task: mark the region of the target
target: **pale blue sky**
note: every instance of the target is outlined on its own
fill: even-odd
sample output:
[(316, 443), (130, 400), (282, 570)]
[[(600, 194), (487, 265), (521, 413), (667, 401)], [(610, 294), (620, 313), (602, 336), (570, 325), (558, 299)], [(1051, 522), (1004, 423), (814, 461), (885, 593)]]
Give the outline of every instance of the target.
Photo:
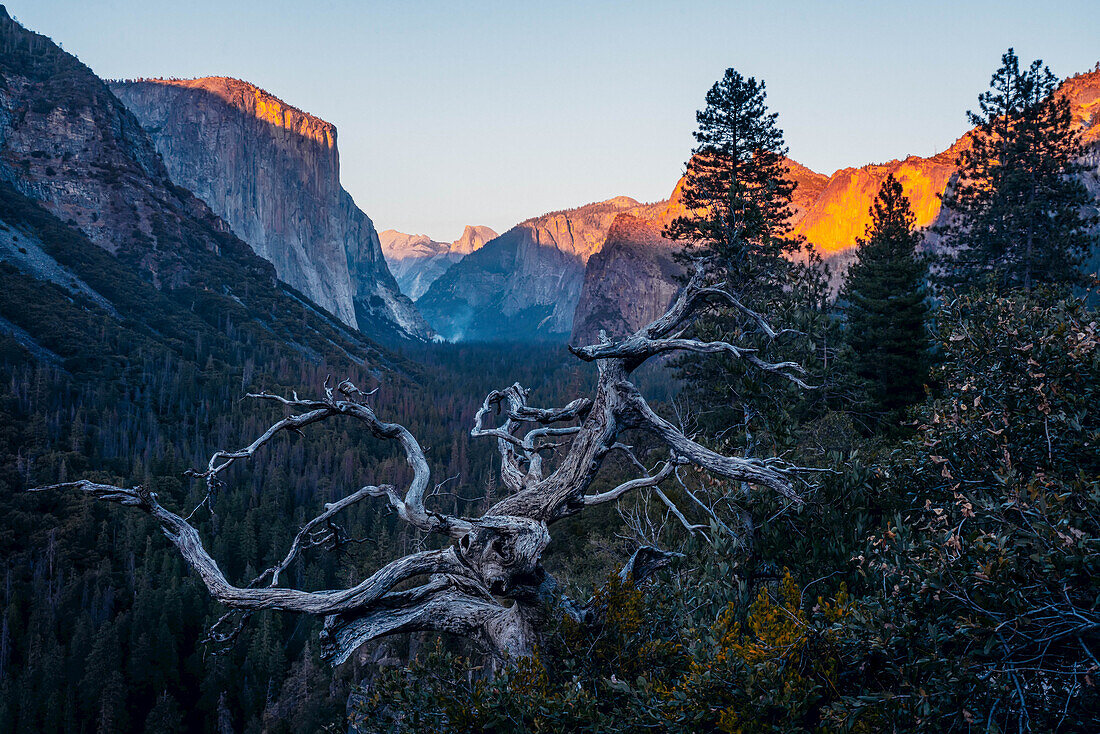
[(942, 150), (967, 128), (965, 116), (1009, 45), (1026, 61), (1040, 56), (1061, 76), (1090, 69), (1100, 58), (1100, 1), (812, 2), (427, 2), (173, 0), (6, 0), (8, 11), (31, 29), (50, 36), (104, 77), (228, 75), (247, 80), (338, 126), (344, 185), (378, 226), (454, 240), (466, 223), (487, 224), (501, 231), (527, 217), (623, 194), (649, 201), (668, 196), (690, 152), (695, 113), (709, 87), (729, 65), (764, 80), (795, 160), (820, 171)]

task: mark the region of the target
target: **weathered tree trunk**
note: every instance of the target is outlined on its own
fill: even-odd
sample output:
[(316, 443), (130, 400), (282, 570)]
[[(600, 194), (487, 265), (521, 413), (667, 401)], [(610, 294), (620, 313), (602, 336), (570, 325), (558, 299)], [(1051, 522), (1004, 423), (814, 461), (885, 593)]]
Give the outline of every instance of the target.
[[(244, 586), (230, 584), (187, 520), (160, 505), (155, 494), (139, 486), (130, 488), (80, 481), (40, 488), (76, 487), (97, 498), (137, 508), (152, 516), (214, 598), (232, 610), (211, 631), (212, 640), (231, 640), (252, 611), (270, 609), (324, 616), (321, 651), (334, 665), (343, 662), (365, 642), (385, 635), (422, 631), (445, 632), (467, 637), (502, 660), (530, 655), (547, 620), (543, 616), (550, 601), (582, 622), (592, 613), (562, 597), (540, 564), (553, 524), (588, 507), (614, 501), (636, 489), (651, 486), (672, 509), (676, 509), (658, 485), (686, 463), (730, 480), (771, 488), (793, 503), (802, 502), (791, 481), (799, 470), (781, 461), (721, 455), (699, 444), (653, 411), (630, 380), (631, 373), (652, 356), (676, 350), (729, 354), (806, 387), (796, 362), (766, 363), (751, 350), (723, 342), (703, 342), (681, 337), (702, 309), (717, 301), (742, 311), (771, 339), (781, 335), (721, 287), (707, 286), (702, 264), (663, 316), (616, 344), (603, 338), (600, 344), (570, 350), (582, 360), (597, 362), (599, 376), (594, 398), (579, 398), (562, 408), (543, 409), (527, 406), (527, 392), (519, 383), (486, 396), (470, 435), (496, 438), (502, 464), (500, 478), (508, 494), (479, 518), (455, 517), (425, 508), (431, 470), (419, 443), (402, 425), (382, 422), (365, 402), (369, 396), (345, 381), (334, 388), (326, 384), (323, 399), (307, 400), (262, 394), (251, 397), (276, 402), (293, 411), (242, 450), (216, 452), (204, 470), (188, 473), (207, 481), (209, 502), (221, 474), (236, 461), (249, 458), (284, 430), (297, 430), (337, 416), (353, 417), (377, 438), (399, 443), (415, 476), (403, 494), (391, 485), (365, 486), (328, 506), (300, 530), (284, 559)], [(397, 558), (351, 588), (309, 591), (280, 587), (280, 575), (303, 549), (329, 543), (341, 533), (332, 516), (367, 497), (384, 499), (401, 519), (419, 530), (448, 537), (450, 545)], [(592, 495), (589, 489), (609, 452), (625, 452), (642, 475), (610, 490)], [(648, 470), (618, 438), (627, 429), (646, 431), (667, 448), (668, 456), (658, 467)], [(634, 554), (622, 573), (638, 582), (668, 562), (671, 555), (646, 546)], [(221, 630), (236, 611), (240, 624), (228, 633)], [(504, 417), (499, 426), (486, 425), (493, 412)], [(394, 591), (416, 579), (419, 585)]]

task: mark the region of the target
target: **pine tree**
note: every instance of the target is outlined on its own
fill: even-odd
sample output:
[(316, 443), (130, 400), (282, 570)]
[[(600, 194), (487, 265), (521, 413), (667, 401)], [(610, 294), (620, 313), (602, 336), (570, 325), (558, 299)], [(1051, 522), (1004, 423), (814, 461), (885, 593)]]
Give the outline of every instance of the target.
[(706, 94), (706, 108), (697, 112), (698, 130), (693, 134), (698, 144), (693, 150), (681, 196), (688, 214), (672, 221), (664, 236), (688, 244), (688, 251), (703, 249), (716, 258), (719, 272), (727, 284), (748, 299), (775, 290), (790, 280), (792, 268), (789, 256), (800, 250), (800, 243), (789, 236), (790, 203), (796, 184), (787, 178), (786, 153), (782, 130), (777, 127), (777, 113), (767, 111), (765, 83), (728, 69)]
[[(767, 110), (765, 84), (729, 68), (707, 93), (705, 108), (697, 112), (696, 146), (687, 167), (680, 199), (687, 213), (671, 222), (664, 236), (686, 244), (681, 257), (705, 256), (712, 261), (711, 274), (754, 310), (773, 314), (785, 308), (798, 270), (791, 257), (799, 248), (799, 242), (789, 236), (790, 201), (796, 184), (786, 178), (786, 149), (776, 113)], [(754, 455), (759, 435), (779, 410), (764, 386), (771, 381), (730, 358), (721, 355), (703, 359), (678, 360), (679, 373), (687, 388), (708, 409), (699, 419), (704, 428), (723, 433), (731, 443), (740, 435), (744, 455)], [(726, 309), (696, 323), (697, 336), (709, 340), (735, 340), (765, 351), (770, 345), (755, 342), (754, 329), (747, 327), (745, 314)], [(729, 426), (740, 424), (741, 431), (731, 432)]]
[(960, 154), (958, 180), (943, 197), (944, 208), (951, 217), (938, 231), (944, 235), (944, 253), (941, 259), (943, 281), (950, 285), (967, 284), (990, 278), (1001, 288), (1022, 287), (1029, 290), (1038, 283), (1075, 284), (1082, 279), (1080, 266), (1095, 241), (1089, 230), (1097, 221), (1081, 211), (1092, 202), (1086, 189), (1074, 175), (1084, 170), (1078, 161), (1084, 152), (1078, 132), (1073, 129), (1069, 100), (1057, 92), (1057, 77), (1038, 59), (1023, 71), (1013, 50), (1009, 49), (991, 80), (990, 89), (979, 97), (979, 113), (967, 112), (975, 127), (970, 147)]
[[(763, 336), (745, 313), (718, 305), (712, 314), (696, 322), (694, 336), (705, 341), (729, 341), (754, 350), (764, 360), (790, 359), (804, 364), (819, 381), (829, 341), (820, 337), (831, 325), (826, 309), (828, 290), (819, 256), (790, 233), (791, 200), (796, 184), (788, 178), (785, 144), (776, 113), (767, 111), (765, 84), (729, 68), (706, 94), (706, 107), (697, 113), (696, 147), (692, 151), (680, 197), (686, 213), (671, 223), (664, 235), (685, 245), (681, 258), (704, 256), (711, 261), (711, 276), (751, 309), (765, 315), (775, 329), (791, 329), (777, 341)], [(724, 354), (676, 360), (677, 374), (684, 385), (683, 395), (701, 411), (690, 419), (724, 451), (739, 453), (749, 459), (780, 455), (794, 443), (794, 431), (828, 391), (803, 391), (782, 377), (746, 367), (745, 362)], [(767, 517), (753, 517), (754, 509), (731, 508), (739, 544), (751, 569), (758, 526)], [(739, 491), (744, 496), (754, 489), (744, 484)]]
[(848, 342), (854, 353), (855, 373), (868, 382), (872, 410), (884, 418), (886, 424), (896, 424), (902, 418), (904, 409), (921, 400), (928, 369), (929, 338), (926, 327), (928, 309), (925, 290), (927, 267), (916, 251), (922, 236), (913, 230), (915, 218), (900, 183), (891, 174), (885, 179), (871, 209), (872, 221), (868, 226), (865, 239), (858, 240), (857, 259), (848, 271), (840, 298), (847, 303)]

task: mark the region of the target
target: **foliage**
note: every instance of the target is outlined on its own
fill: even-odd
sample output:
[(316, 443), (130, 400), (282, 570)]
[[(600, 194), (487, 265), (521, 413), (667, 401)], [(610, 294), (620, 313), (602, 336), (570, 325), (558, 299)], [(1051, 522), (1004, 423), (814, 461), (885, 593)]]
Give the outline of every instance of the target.
[(865, 239), (858, 240), (857, 259), (848, 270), (840, 297), (845, 303), (847, 341), (853, 352), (855, 374), (869, 382), (870, 408), (887, 427), (896, 427), (904, 415), (905, 409), (923, 399), (928, 367), (930, 345), (926, 322), (929, 310), (925, 289), (927, 266), (915, 253), (922, 236), (912, 230), (915, 219), (900, 183), (891, 174), (885, 179), (871, 209), (872, 221), (868, 226)]
[(1081, 264), (1096, 241), (1090, 230), (1097, 220), (1082, 211), (1093, 202), (1087, 190), (1075, 175), (1085, 169), (1079, 161), (1084, 152), (1078, 131), (1073, 128), (1069, 99), (1057, 93), (1057, 77), (1037, 59), (1023, 71), (1012, 48), (1002, 56), (1002, 66), (993, 74), (988, 91), (979, 96), (979, 113), (967, 113), (976, 129), (958, 159), (960, 169), (957, 181), (943, 197), (944, 208), (951, 216), (944, 227), (943, 280), (954, 285), (973, 283), (989, 277), (1001, 287), (1030, 287), (1043, 283), (1081, 283)]
[(884, 473), (911, 508), (872, 538), (860, 564), (870, 586), (883, 589), (878, 597), (863, 600), (868, 633), (864, 647), (891, 691), (883, 706), (905, 728), (930, 731), (1096, 731), (1100, 723), (1096, 680), (1100, 647), (1100, 453), (1100, 335), (1094, 315), (1077, 302), (1050, 302), (1049, 294), (1039, 292), (1033, 297), (969, 297), (950, 302), (942, 313), (943, 392), (923, 406), (919, 435)]
[[(1095, 731), (1100, 723), (1096, 682), (1100, 627), (1098, 550), (1100, 507), (1100, 398), (1100, 336), (1094, 314), (1077, 301), (1051, 302), (1050, 294), (1035, 292), (1034, 297), (981, 294), (950, 301), (940, 315), (942, 362), (937, 368), (940, 390), (919, 407), (919, 433), (904, 443), (863, 442), (873, 467), (839, 455), (812, 502), (760, 529), (757, 568), (746, 570), (739, 544), (712, 524), (713, 545), (693, 541), (674, 573), (641, 590), (611, 578), (593, 598), (594, 623), (583, 627), (564, 618), (536, 655), (495, 676), (463, 674), (469, 664), (441, 649), (375, 681), (360, 699), (352, 722), (363, 731), (740, 731), (749, 732), (864, 731)], [(760, 569), (781, 564), (788, 569), (768, 577)]]
[(813, 730), (827, 721), (836, 686), (834, 625), (847, 614), (849, 599), (842, 589), (834, 602), (819, 601), (812, 611), (803, 610), (803, 593), (789, 575), (758, 594), (743, 620), (735, 603), (690, 605), (692, 599), (718, 600), (724, 596), (737, 596), (721, 553), (710, 549), (693, 559), (704, 567), (691, 570), (712, 580), (701, 586), (696, 578), (680, 575), (652, 589), (641, 590), (612, 577), (591, 600), (597, 623), (581, 627), (565, 618), (537, 654), (492, 677), (467, 677), (468, 662), (437, 648), (407, 668), (391, 671), (364, 694), (350, 720), (358, 731), (523, 732), (588, 731), (592, 732), (691, 731), (760, 732)]
[[(183, 480), (183, 470), (204, 465), (214, 449), (241, 446), (262, 432), (278, 413), (240, 397), (249, 390), (318, 389), (329, 374), (349, 377), (365, 387), (381, 386), (371, 404), (409, 427), (423, 441), (438, 477), (458, 476), (432, 502), (453, 512), (498, 498), (490, 450), (467, 436), (482, 394), (519, 378), (549, 403), (568, 402), (592, 381), (562, 349), (524, 348), (425, 346), (401, 355), (384, 352), (280, 292), (269, 279), (245, 277), (223, 264), (210, 269), (206, 286), (158, 290), (130, 267), (4, 184), (0, 197), (0, 224), (9, 236), (32, 242), (112, 304), (114, 315), (80, 291), (29, 277), (7, 263), (0, 264), (0, 628), (0, 732), (155, 730), (178, 708), (184, 731), (309, 731), (342, 718), (349, 679), (363, 674), (351, 666), (334, 674), (305, 643), (316, 634), (315, 624), (289, 615), (260, 614), (232, 648), (215, 657), (201, 640), (222, 612), (147, 519), (63, 494), (29, 495), (25, 488), (80, 476), (153, 487), (172, 510), (194, 507), (202, 490)], [(367, 481), (408, 482), (409, 470), (402, 458), (344, 424), (333, 424), (304, 437), (277, 442), (232, 476), (216, 498), (212, 517), (200, 512), (195, 521), (231, 580), (246, 581), (281, 557), (300, 524), (328, 502)], [(416, 541), (373, 504), (342, 515), (341, 523), (352, 538), (372, 540), (310, 554), (288, 579), (304, 589), (343, 586)], [(235, 272), (233, 292), (220, 287)]]

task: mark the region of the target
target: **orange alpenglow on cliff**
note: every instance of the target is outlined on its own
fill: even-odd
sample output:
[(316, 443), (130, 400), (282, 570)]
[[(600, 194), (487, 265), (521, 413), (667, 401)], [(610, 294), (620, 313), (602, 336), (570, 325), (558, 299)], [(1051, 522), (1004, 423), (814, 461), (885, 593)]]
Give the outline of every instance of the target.
[[(917, 227), (926, 227), (934, 222), (940, 211), (940, 198), (956, 168), (957, 155), (969, 145), (972, 132), (968, 132), (945, 151), (930, 157), (910, 156), (905, 159), (838, 170), (827, 178), (791, 161), (791, 177), (800, 183), (795, 198), (794, 234), (803, 236), (827, 256), (853, 247), (857, 238), (862, 237), (870, 220), (869, 210), (886, 176), (891, 173), (900, 181), (914, 213)], [(1075, 126), (1082, 130), (1082, 139), (1085, 144), (1100, 142), (1100, 71), (1074, 76), (1064, 82), (1059, 92), (1069, 97)], [(807, 186), (820, 189), (820, 193), (806, 211), (800, 211), (799, 200), (805, 196)]]

